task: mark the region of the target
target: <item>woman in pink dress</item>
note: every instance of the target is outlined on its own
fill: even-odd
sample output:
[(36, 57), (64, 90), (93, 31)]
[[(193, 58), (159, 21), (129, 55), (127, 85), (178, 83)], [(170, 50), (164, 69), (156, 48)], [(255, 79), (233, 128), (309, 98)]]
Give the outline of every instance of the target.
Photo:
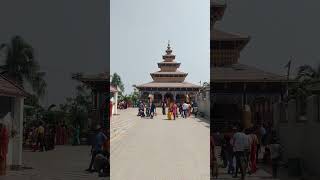
[(177, 106), (175, 102), (173, 104), (173, 108), (172, 106), (173, 110), (173, 115), (175, 121), (177, 114)]

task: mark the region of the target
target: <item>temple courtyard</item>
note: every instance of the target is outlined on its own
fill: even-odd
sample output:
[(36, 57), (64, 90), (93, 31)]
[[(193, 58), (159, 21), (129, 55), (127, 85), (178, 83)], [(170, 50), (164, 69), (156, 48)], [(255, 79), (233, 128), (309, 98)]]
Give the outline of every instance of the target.
[(131, 179), (134, 180), (201, 180), (210, 179), (209, 168), (209, 156), (210, 149), (209, 144), (210, 126), (207, 120), (192, 117), (185, 119), (179, 118), (176, 120), (167, 120), (166, 116), (160, 115), (161, 109), (157, 109), (158, 115), (152, 119), (137, 117), (138, 110), (134, 108), (128, 108), (130, 109), (118, 111), (121, 115), (115, 116), (111, 119), (111, 136), (115, 131), (115, 127), (119, 128), (121, 126), (112, 125), (126, 120), (126, 124), (135, 123), (129, 128), (125, 127), (126, 130), (122, 133), (118, 133), (111, 142), (111, 180), (118, 180)]
[(56, 146), (56, 150), (45, 152), (37, 152), (23, 151), (23, 162), (25, 169), (17, 171), (9, 171), (6, 176), (0, 176), (0, 180), (101, 180), (106, 180), (106, 178), (98, 178), (98, 176), (95, 172), (91, 174), (84, 171), (88, 166), (89, 161), (90, 162), (90, 146)]

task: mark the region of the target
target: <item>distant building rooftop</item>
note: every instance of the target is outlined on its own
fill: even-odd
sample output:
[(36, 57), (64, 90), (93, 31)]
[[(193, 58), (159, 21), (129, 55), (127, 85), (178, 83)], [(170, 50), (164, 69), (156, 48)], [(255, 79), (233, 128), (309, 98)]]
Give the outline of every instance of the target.
[(23, 97), (25, 97), (29, 96), (29, 95), (23, 88), (19, 86), (15, 83), (10, 80), (7, 79), (7, 78), (0, 74), (0, 95), (3, 96)]
[(250, 37), (247, 35), (242, 34), (238, 33), (234, 33), (221, 31), (216, 29), (212, 30), (210, 36), (212, 41), (213, 40), (230, 41), (238, 40), (245, 41), (249, 41)]
[(212, 67), (211, 72), (211, 81), (213, 81), (213, 83), (218, 82), (286, 82), (287, 80), (286, 76), (282, 76), (264, 71), (247, 65), (241, 64), (232, 64), (232, 65), (217, 67)]

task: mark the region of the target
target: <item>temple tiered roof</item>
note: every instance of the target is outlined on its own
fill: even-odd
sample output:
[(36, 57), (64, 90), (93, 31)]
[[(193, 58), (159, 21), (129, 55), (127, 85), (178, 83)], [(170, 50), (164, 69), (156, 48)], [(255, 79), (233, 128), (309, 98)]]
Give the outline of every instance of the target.
[(145, 88), (157, 88), (155, 87), (164, 88), (200, 88), (200, 86), (195, 85), (191, 83), (185, 82), (184, 81), (188, 74), (189, 73), (182, 72), (178, 70), (177, 70), (180, 66), (181, 63), (177, 62), (176, 63), (175, 57), (176, 57), (173, 53), (172, 55), (172, 50), (169, 42), (168, 44), (166, 54), (161, 57), (163, 57), (163, 61), (158, 63), (159, 71), (151, 73), (150, 74), (153, 80), (153, 82), (148, 83), (136, 86), (138, 89)]
[[(241, 33), (225, 32), (212, 27), (210, 34), (212, 56), (211, 57), (211, 61), (213, 61), (213, 67), (211, 67), (211, 81), (216, 82), (263, 82), (279, 82), (286, 81), (286, 78), (272, 73), (266, 72), (257, 68), (246, 65), (239, 63), (239, 60), (241, 51), (247, 44), (250, 40), (250, 36)], [(214, 21), (218, 21), (222, 19), (226, 6), (225, 2), (222, 0), (211, 0), (211, 8), (213, 8), (213, 16)]]

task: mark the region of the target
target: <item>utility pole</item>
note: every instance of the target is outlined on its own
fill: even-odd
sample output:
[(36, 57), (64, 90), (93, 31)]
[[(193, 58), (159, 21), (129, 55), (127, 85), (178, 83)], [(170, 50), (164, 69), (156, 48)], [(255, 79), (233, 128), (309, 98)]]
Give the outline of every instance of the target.
[(293, 57), (291, 57), (289, 61), (285, 67), (286, 69), (287, 67), (287, 82), (286, 87), (287, 85), (286, 89), (287, 88), (286, 92), (286, 96), (289, 97), (289, 85), (290, 75), (291, 65)]

